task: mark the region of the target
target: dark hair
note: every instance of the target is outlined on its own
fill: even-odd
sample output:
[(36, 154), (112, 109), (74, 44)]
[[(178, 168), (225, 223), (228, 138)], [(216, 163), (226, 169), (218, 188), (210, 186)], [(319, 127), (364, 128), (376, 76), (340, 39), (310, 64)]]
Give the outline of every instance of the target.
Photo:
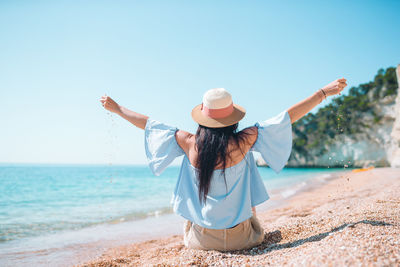
[(232, 139), (237, 148), (243, 153), (241, 149), (240, 143), (245, 140), (246, 132), (237, 132), (238, 123), (230, 126), (219, 128), (211, 128), (200, 125), (197, 130), (195, 138), (198, 155), (196, 164), (199, 184), (199, 196), (200, 202), (205, 203), (206, 199), (208, 193), (212, 175), (215, 167), (216, 166), (222, 163), (222, 171), (224, 175), (225, 186), (226, 185), (225, 172), (227, 158), (231, 159), (230, 151), (227, 151), (229, 142)]

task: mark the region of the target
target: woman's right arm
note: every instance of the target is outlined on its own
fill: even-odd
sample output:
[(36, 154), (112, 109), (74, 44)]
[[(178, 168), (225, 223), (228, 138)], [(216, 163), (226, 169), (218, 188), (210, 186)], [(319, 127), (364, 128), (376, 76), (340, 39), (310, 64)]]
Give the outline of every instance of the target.
[(338, 79), (330, 83), (317, 91), (312, 95), (298, 103), (294, 105), (287, 110), (291, 119), (291, 123), (293, 123), (304, 116), (316, 106), (324, 100), (328, 96), (339, 94), (343, 89), (347, 86), (346, 79), (342, 78), (343, 79)]
[(146, 124), (149, 117), (135, 112), (117, 104), (111, 97), (107, 96), (102, 96), (100, 100), (100, 101), (105, 109), (109, 110), (109, 111), (117, 114), (139, 128), (144, 129), (145, 129)]
[[(107, 96), (102, 96), (100, 100), (104, 108), (110, 111), (119, 115), (123, 118), (127, 120), (139, 128), (145, 129), (147, 121), (149, 117), (135, 112), (117, 104), (111, 97)], [(175, 132), (175, 137), (178, 144), (187, 155), (190, 155), (189, 150), (193, 145), (194, 139), (192, 134), (185, 131), (179, 130)]]

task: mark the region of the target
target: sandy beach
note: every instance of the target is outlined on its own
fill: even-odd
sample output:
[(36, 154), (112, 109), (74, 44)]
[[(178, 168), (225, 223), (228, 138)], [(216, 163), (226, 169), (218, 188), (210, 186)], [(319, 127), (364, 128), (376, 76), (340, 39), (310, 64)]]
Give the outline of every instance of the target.
[(233, 266), (287, 265), (296, 266), (300, 265), (315, 266), (352, 266), (356, 265), (365, 266), (396, 266), (400, 264), (400, 169), (390, 168), (376, 168), (361, 172), (340, 172), (329, 182), (321, 186), (299, 194), (290, 199), (287, 204), (271, 210), (260, 212), (257, 215), (265, 230), (265, 240), (261, 245), (250, 250), (223, 253), (215, 251), (202, 251), (186, 249), (183, 244), (182, 235), (175, 235), (170, 237), (122, 246), (112, 248), (95, 260), (83, 264), (80, 266), (136, 266), (157, 265), (166, 266), (170, 265)]

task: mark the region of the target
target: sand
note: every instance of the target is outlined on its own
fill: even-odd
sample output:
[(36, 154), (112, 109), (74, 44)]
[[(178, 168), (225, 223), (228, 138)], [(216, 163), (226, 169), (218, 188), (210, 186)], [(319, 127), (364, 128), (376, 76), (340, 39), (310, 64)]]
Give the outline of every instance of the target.
[(321, 186), (295, 196), (286, 204), (275, 209), (257, 213), (257, 215), (266, 232), (264, 243), (250, 250), (227, 252), (190, 250), (184, 247), (181, 234), (165, 238), (112, 248), (98, 258), (80, 266), (189, 266), (193, 265), (206, 266), (263, 266), (268, 265), (283, 266), (400, 266), (400, 169), (390, 168), (376, 168), (371, 170), (356, 173), (349, 171), (339, 173), (336, 178)]

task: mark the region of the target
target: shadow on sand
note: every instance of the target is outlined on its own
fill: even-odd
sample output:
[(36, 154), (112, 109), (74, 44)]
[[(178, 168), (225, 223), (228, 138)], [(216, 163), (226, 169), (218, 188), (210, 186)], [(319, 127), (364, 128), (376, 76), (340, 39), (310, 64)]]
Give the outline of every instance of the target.
[(282, 240), (282, 235), (280, 230), (270, 232), (265, 234), (263, 243), (249, 250), (244, 250), (233, 252), (233, 254), (254, 255), (266, 254), (272, 251), (279, 250), (287, 248), (291, 248), (300, 246), (308, 242), (314, 242), (319, 241), (330, 235), (334, 233), (342, 230), (348, 227), (352, 228), (359, 224), (368, 224), (374, 226), (393, 226), (392, 224), (381, 221), (362, 220), (354, 223), (346, 223), (338, 227), (334, 228), (330, 231), (311, 236), (307, 238), (297, 240), (281, 244), (277, 244)]

